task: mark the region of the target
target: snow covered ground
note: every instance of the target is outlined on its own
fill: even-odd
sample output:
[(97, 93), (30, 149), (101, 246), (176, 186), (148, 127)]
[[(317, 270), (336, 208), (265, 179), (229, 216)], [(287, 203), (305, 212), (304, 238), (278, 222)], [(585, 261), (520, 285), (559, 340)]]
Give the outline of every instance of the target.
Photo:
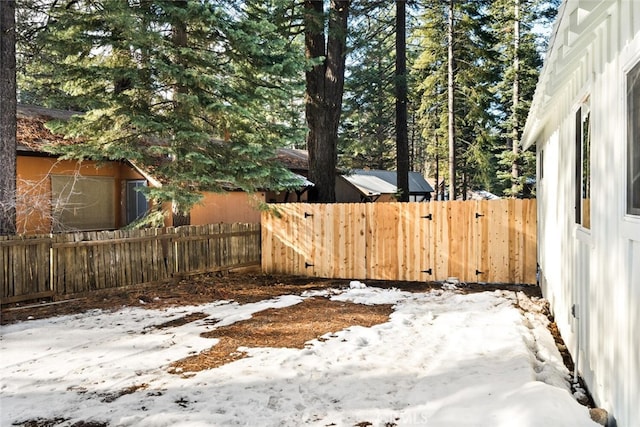
[[(59, 419), (66, 427), (81, 421), (113, 426), (357, 426), (519, 426), (594, 426), (585, 407), (578, 404), (569, 392), (568, 373), (545, 325), (546, 319), (533, 310), (524, 314), (513, 305), (517, 294), (501, 291), (463, 295), (452, 290), (412, 293), (353, 284), (350, 289), (312, 292), (301, 296), (290, 295), (245, 305), (222, 301), (202, 306), (152, 310), (128, 307), (116, 312), (90, 311), (82, 314), (24, 322), (2, 327), (0, 346), (0, 426), (36, 419)], [(293, 305), (312, 295), (365, 304), (396, 304), (389, 321), (370, 328), (355, 326), (309, 342), (305, 349), (260, 348), (246, 349), (250, 357), (185, 378), (167, 371), (169, 363), (211, 347), (217, 341), (200, 337), (200, 333), (214, 326), (232, 324), (267, 308)], [(150, 327), (182, 316), (195, 310), (211, 316), (173, 329), (155, 329)], [(525, 296), (519, 304), (531, 303)]]

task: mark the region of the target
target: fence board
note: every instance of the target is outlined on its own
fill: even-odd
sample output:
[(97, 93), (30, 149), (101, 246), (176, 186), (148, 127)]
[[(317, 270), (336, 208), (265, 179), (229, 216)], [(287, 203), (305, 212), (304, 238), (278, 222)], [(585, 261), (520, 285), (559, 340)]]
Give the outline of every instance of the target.
[(421, 281), (426, 280), (445, 280), (452, 276), (467, 282), (510, 283), (536, 283), (536, 209), (535, 200), (504, 199), (495, 201), (463, 201), (416, 203), (321, 204), (291, 204), (271, 205), (279, 214), (268, 211), (262, 215), (262, 269), (268, 273), (298, 274), (322, 277), (364, 279)]
[(1, 299), (19, 300), (26, 295), (35, 294), (46, 296), (52, 295), (50, 276), (49, 277), (50, 252), (49, 248), (51, 240), (49, 236), (2, 236), (0, 240), (0, 257), (3, 267), (0, 273), (0, 286), (2, 290)]

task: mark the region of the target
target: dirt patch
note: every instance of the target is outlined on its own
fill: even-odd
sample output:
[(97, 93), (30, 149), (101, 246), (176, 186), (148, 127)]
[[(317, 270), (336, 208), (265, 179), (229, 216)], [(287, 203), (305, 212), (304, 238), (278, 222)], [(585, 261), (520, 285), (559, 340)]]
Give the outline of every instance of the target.
[[(282, 295), (299, 295), (305, 291), (332, 288), (343, 288), (349, 285), (350, 280), (315, 278), (303, 276), (276, 275), (247, 272), (232, 272), (226, 275), (216, 274), (206, 274), (188, 277), (176, 282), (132, 286), (125, 288), (93, 291), (87, 294), (70, 296), (67, 300), (54, 302), (47, 300), (3, 306), (0, 312), (0, 324), (7, 324), (22, 321), (79, 313), (92, 309), (117, 310), (123, 307), (138, 307), (156, 309), (170, 306), (199, 305), (221, 300), (235, 301), (241, 304), (256, 302)], [(423, 292), (442, 286), (438, 283), (426, 282), (408, 282), (367, 280), (366, 285), (384, 288), (396, 288), (412, 292)]]
[(573, 377), (570, 382), (572, 392), (577, 401), (588, 408), (596, 408), (595, 402), (583, 378), (580, 376), (573, 378), (574, 369), (575, 367), (573, 359), (567, 347), (551, 314), (549, 314), (548, 317), (550, 321), (548, 328), (563, 359), (565, 365)]
[(161, 324), (149, 327), (148, 329), (165, 329), (169, 328), (182, 326), (189, 323), (208, 317), (208, 315), (204, 313), (200, 312), (194, 312), (196, 313), (191, 313), (177, 319), (172, 320)]
[(148, 388), (148, 384), (144, 383), (141, 384), (133, 385), (112, 393), (105, 393), (101, 394), (101, 401), (106, 403), (110, 403), (125, 395), (132, 394), (139, 390), (144, 390)]
[(55, 316), (80, 313), (91, 309), (116, 310), (126, 306), (156, 309), (170, 306), (199, 305), (221, 300), (230, 300), (245, 304), (288, 294), (298, 295), (307, 290), (321, 289), (348, 286), (349, 280), (320, 279), (298, 276), (275, 275), (242, 272), (223, 275), (219, 274), (207, 274), (188, 277), (176, 282), (171, 282), (132, 286), (125, 288), (98, 290), (82, 295), (71, 295), (67, 300), (55, 301), (47, 300), (3, 306), (0, 312), (0, 324), (7, 324), (21, 321), (45, 318)]
[(205, 338), (218, 338), (219, 342), (208, 350), (173, 363), (169, 368), (170, 372), (182, 374), (215, 368), (247, 356), (246, 352), (237, 351), (239, 347), (259, 347), (304, 348), (306, 342), (316, 338), (322, 340), (324, 335), (357, 325), (367, 327), (386, 322), (393, 310), (391, 305), (365, 305), (331, 300), (321, 297), (313, 297), (289, 307), (268, 309), (253, 314), (251, 319), (224, 326), (202, 334)]

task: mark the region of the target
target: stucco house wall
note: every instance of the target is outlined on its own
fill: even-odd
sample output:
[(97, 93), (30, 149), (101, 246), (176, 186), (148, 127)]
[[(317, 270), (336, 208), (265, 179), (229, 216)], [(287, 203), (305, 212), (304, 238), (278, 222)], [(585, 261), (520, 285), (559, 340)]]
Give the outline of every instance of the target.
[(265, 192), (259, 192), (252, 194), (239, 191), (231, 191), (224, 193), (205, 193), (201, 202), (195, 205), (190, 212), (191, 225), (197, 225), (221, 223), (260, 223), (261, 212), (259, 209), (260, 202), (265, 202)]
[[(77, 216), (95, 217), (102, 214), (103, 219), (97, 219), (100, 229), (115, 229), (126, 225), (121, 211), (125, 208), (124, 203), (123, 184), (128, 180), (143, 180), (144, 178), (129, 165), (124, 162), (106, 162), (99, 165), (93, 161), (78, 162), (67, 160), (59, 160), (52, 157), (28, 155), (18, 155), (16, 161), (17, 192), (16, 215), (17, 233), (22, 234), (35, 234), (48, 233), (54, 231), (64, 231), (64, 224), (56, 224), (55, 202), (52, 190), (52, 181), (58, 177), (67, 177), (71, 180), (79, 180), (93, 178), (109, 187), (111, 194), (104, 194), (110, 202), (102, 206), (76, 205), (76, 212)], [(96, 211), (105, 207), (112, 212)]]

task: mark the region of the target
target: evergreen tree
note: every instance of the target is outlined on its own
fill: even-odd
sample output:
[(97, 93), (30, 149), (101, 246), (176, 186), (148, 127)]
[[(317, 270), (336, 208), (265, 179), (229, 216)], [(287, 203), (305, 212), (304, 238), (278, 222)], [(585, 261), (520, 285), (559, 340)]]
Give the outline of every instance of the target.
[(497, 102), (496, 107), (500, 120), (499, 146), (504, 148), (498, 154), (499, 162), (498, 185), (505, 195), (515, 196), (522, 195), (526, 180), (535, 176), (535, 155), (530, 152), (521, 152), (520, 139), (538, 78), (539, 71), (542, 65), (542, 53), (545, 47), (544, 39), (534, 32), (534, 27), (549, 27), (559, 3), (557, 0), (497, 0), (492, 5), (493, 29), (500, 37), (494, 50), (499, 53), (502, 66), (501, 78), (494, 88)]
[(341, 125), (340, 166), (347, 168), (366, 168), (388, 170), (395, 169), (394, 110), (394, 48), (395, 16), (394, 9), (387, 4), (378, 7), (369, 6), (366, 10), (356, 9), (350, 33), (350, 59), (348, 67), (348, 75), (345, 81), (344, 118)]
[[(394, 43), (396, 14), (392, 3), (385, 1), (372, 1), (355, 5), (352, 9), (353, 17), (349, 34), (349, 59), (345, 84), (344, 108), (339, 149), (340, 166), (346, 168), (364, 168), (392, 170), (397, 168), (396, 149), (394, 99), (394, 86), (396, 82), (394, 63), (396, 56)], [(422, 170), (424, 163), (420, 134), (416, 136), (415, 115), (412, 89), (414, 85), (411, 74), (406, 75), (408, 91), (408, 114), (409, 164), (410, 170)], [(407, 34), (410, 34), (415, 24), (416, 4), (407, 3)], [(411, 43), (407, 43), (407, 63), (411, 65), (416, 55)]]
[(454, 44), (457, 59), (456, 90), (457, 107), (455, 113), (458, 132), (458, 151), (461, 195), (465, 199), (468, 190), (480, 188), (491, 189), (495, 176), (495, 169), (491, 154), (492, 147), (495, 142), (495, 117), (492, 112), (493, 98), (491, 90), (499, 74), (499, 66), (492, 48), (495, 44), (495, 35), (491, 30), (490, 15), (487, 14), (487, 2), (475, 1), (463, 3), (460, 8), (460, 16), (457, 23), (459, 40)]
[(79, 110), (82, 106), (73, 105), (72, 99), (59, 88), (50, 76), (51, 70), (55, 70), (55, 63), (48, 49), (48, 45), (41, 43), (41, 36), (48, 26), (50, 18), (49, 11), (59, 0), (21, 0), (17, 3), (16, 18), (16, 45), (18, 101), (22, 103), (52, 108)]
[(303, 71), (304, 63), (298, 50), (291, 48), (293, 36), (275, 23), (290, 19), (290, 5), (284, 0), (266, 2), (222, 0), (218, 2), (141, 0), (133, 2), (118, 0), (80, 0), (56, 5), (50, 11), (51, 20), (38, 42), (48, 46), (44, 60), (38, 63), (44, 82), (50, 81), (86, 113), (66, 123), (57, 123), (53, 128), (83, 142), (58, 148), (65, 158), (128, 159), (150, 170), (163, 183), (162, 187), (146, 189), (157, 205), (169, 200), (184, 214), (199, 200), (202, 191), (222, 191), (231, 186), (248, 191), (264, 188), (285, 188), (298, 184), (292, 175), (272, 161), (275, 147), (285, 145), (298, 135), (281, 116), (301, 87), (295, 83)]
[[(492, 95), (490, 91), (497, 73), (491, 48), (494, 44), (485, 2), (445, 2), (435, 0), (426, 2), (421, 19), (422, 24), (414, 34), (421, 51), (414, 65), (414, 73), (419, 82), (418, 87), (420, 98), (419, 120), (432, 162), (431, 171), (437, 170), (439, 175), (448, 167), (450, 173), (444, 174), (454, 190), (461, 188), (462, 198), (466, 197), (466, 189), (476, 187), (487, 187), (494, 174), (489, 153), (494, 125), (492, 110)], [(449, 23), (451, 5), (453, 9), (453, 27)], [(449, 71), (448, 58), (452, 55), (452, 75)], [(449, 98), (449, 87), (453, 87), (453, 103)], [(455, 137), (453, 147), (448, 147), (450, 137)], [(456, 165), (448, 164), (446, 152)], [(448, 113), (452, 104), (452, 120)], [(454, 31), (448, 38), (450, 27)], [(451, 74), (454, 82), (448, 81)]]
[(409, 202), (409, 157), (407, 115), (407, 111), (408, 97), (407, 92), (406, 39), (406, 0), (396, 0), (396, 33), (395, 52), (396, 56), (395, 79), (395, 104), (396, 118), (395, 122), (396, 134), (396, 158), (397, 167), (396, 171), (398, 196), (398, 201), (403, 202)]

